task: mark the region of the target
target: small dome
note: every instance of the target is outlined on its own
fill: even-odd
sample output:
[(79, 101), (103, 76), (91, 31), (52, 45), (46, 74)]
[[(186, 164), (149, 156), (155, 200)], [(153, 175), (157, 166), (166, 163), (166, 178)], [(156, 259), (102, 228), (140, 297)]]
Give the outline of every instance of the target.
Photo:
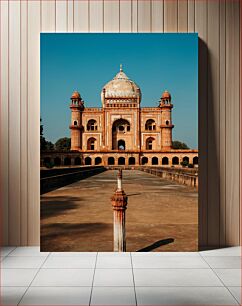
[(71, 99), (80, 99), (81, 97), (79, 92), (78, 91), (74, 91), (71, 97)]
[(167, 100), (171, 100), (171, 96), (169, 92), (167, 90), (163, 92), (165, 93), (162, 94), (162, 99)]
[(120, 65), (120, 70), (113, 79), (113, 80), (109, 81), (103, 88), (102, 93), (102, 95), (105, 90), (105, 98), (137, 98), (141, 96), (140, 88), (133, 81), (129, 79), (125, 73), (123, 72), (122, 65)]

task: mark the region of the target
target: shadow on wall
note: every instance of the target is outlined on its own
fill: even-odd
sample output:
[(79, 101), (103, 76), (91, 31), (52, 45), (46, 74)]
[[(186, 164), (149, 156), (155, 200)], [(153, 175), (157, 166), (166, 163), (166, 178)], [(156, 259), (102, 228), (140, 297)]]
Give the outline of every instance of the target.
[(220, 203), (219, 192), (220, 180), (219, 157), (219, 135), (215, 135), (219, 133), (219, 128), (215, 123), (219, 124), (219, 104), (215, 102), (215, 92), (217, 89), (212, 82), (212, 80), (219, 76), (212, 76), (212, 71), (216, 71), (216, 69), (212, 69), (212, 63), (216, 63), (219, 59), (215, 59), (209, 50), (207, 45), (199, 38), (199, 67), (198, 87), (199, 133), (198, 137), (199, 141), (199, 246), (202, 248), (207, 245), (216, 247), (224, 245), (220, 240), (220, 233), (225, 224), (220, 224)]

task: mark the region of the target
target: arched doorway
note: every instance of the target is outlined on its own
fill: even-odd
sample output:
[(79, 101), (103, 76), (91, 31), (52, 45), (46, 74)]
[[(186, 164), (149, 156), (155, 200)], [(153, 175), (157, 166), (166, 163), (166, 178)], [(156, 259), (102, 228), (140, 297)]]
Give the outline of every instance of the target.
[[(126, 149), (125, 145), (125, 141), (123, 138), (129, 134), (130, 130), (130, 124), (128, 120), (122, 118), (115, 121), (114, 122), (112, 126), (112, 149), (115, 150), (124, 150)], [(124, 142), (122, 145), (118, 142), (122, 140)]]
[(96, 150), (96, 139), (93, 137), (92, 137), (88, 139), (87, 144), (87, 150)]
[(189, 157), (185, 156), (184, 158), (183, 156), (183, 162), (186, 162), (184, 163), (189, 164)]
[(118, 140), (118, 150), (125, 150), (125, 141), (121, 139), (122, 140)]
[(86, 157), (85, 160), (85, 165), (91, 165), (92, 163), (92, 161), (90, 157)]
[(193, 165), (198, 165), (198, 157), (196, 155), (193, 159)]
[(135, 165), (135, 158), (134, 157), (130, 157), (129, 160), (129, 165)]
[(96, 157), (95, 160), (95, 165), (100, 165), (102, 162), (102, 158), (100, 157)]
[(118, 165), (125, 165), (125, 158), (123, 157), (119, 157), (118, 160)]
[(148, 158), (146, 157), (142, 157), (141, 162), (142, 165), (146, 165), (148, 162)]
[(151, 150), (155, 148), (153, 148), (153, 144), (154, 138), (153, 137), (149, 137), (148, 139), (147, 137), (146, 144), (146, 150)]
[(65, 157), (64, 160), (64, 165), (67, 166), (71, 165), (71, 158), (67, 157)]
[(80, 157), (76, 157), (74, 162), (76, 166), (77, 165), (81, 165), (81, 158)]
[(48, 166), (47, 167), (51, 164), (51, 158), (50, 157), (46, 157), (45, 159), (44, 157), (44, 166)]
[(54, 165), (56, 166), (60, 166), (61, 164), (61, 158), (57, 157), (55, 158), (54, 159)]
[(168, 157), (163, 157), (162, 160), (162, 165), (169, 165), (169, 161)]
[(173, 157), (172, 160), (172, 165), (179, 165), (179, 158), (177, 157)]
[(112, 157), (108, 157), (108, 165), (114, 165), (115, 163), (115, 159)]
[(158, 158), (156, 157), (152, 157), (152, 165), (158, 165)]

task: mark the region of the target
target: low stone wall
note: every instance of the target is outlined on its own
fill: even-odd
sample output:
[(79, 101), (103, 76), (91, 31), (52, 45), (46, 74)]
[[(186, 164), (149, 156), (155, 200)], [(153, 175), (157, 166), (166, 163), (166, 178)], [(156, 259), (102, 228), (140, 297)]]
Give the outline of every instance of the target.
[(198, 169), (174, 168), (175, 169), (170, 168), (150, 167), (140, 167), (137, 169), (160, 177), (168, 180), (175, 181), (180, 184), (190, 186), (198, 189)]
[(52, 169), (46, 170), (41, 170), (40, 187), (40, 193), (43, 194), (64, 186), (89, 177), (100, 173), (106, 171), (106, 168), (102, 166), (89, 166), (89, 167), (67, 168)]

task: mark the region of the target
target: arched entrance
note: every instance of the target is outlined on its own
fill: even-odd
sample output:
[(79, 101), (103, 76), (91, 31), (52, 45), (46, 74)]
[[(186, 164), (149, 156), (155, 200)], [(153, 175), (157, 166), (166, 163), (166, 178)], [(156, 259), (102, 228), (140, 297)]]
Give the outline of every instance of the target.
[(134, 157), (130, 157), (129, 160), (129, 165), (135, 165), (135, 158)]
[(153, 137), (149, 137), (148, 139), (147, 137), (146, 144), (146, 150), (150, 150), (155, 149), (153, 147), (153, 143), (155, 139)]
[(112, 157), (108, 157), (108, 165), (114, 165), (115, 163), (115, 159)]
[(95, 165), (100, 165), (102, 162), (102, 158), (100, 157), (96, 157), (95, 160)]
[(185, 162), (185, 163), (189, 164), (189, 157), (185, 156), (184, 158), (183, 156), (183, 162)]
[(125, 165), (125, 158), (123, 157), (119, 157), (118, 160), (118, 165)]
[(81, 158), (80, 157), (76, 157), (74, 162), (76, 166), (77, 165), (81, 165)]
[(152, 157), (152, 165), (158, 165), (158, 158), (156, 157)]
[(142, 157), (141, 162), (142, 165), (146, 165), (148, 162), (148, 158), (146, 157)]
[(46, 157), (45, 159), (44, 157), (44, 166), (48, 166), (47, 167), (51, 164), (51, 160), (50, 157)]
[(65, 157), (64, 160), (64, 165), (67, 166), (71, 165), (71, 158), (67, 157)]
[(162, 160), (162, 165), (169, 165), (169, 161), (168, 157), (163, 157)]
[(193, 165), (198, 165), (198, 157), (196, 155), (193, 159)]
[(130, 124), (128, 120), (122, 118), (115, 121), (114, 122), (112, 126), (112, 149), (115, 150), (124, 150), (126, 149), (124, 135), (127, 139), (127, 137), (130, 131)]
[(179, 165), (179, 158), (177, 157), (173, 157), (172, 160), (172, 165)]
[(87, 150), (96, 150), (96, 139), (93, 137), (92, 137), (88, 139), (87, 144)]
[(85, 165), (91, 165), (92, 163), (92, 161), (90, 157), (86, 157), (85, 160)]
[(57, 157), (55, 158), (54, 159), (54, 165), (56, 166), (60, 166), (61, 164), (61, 158)]

